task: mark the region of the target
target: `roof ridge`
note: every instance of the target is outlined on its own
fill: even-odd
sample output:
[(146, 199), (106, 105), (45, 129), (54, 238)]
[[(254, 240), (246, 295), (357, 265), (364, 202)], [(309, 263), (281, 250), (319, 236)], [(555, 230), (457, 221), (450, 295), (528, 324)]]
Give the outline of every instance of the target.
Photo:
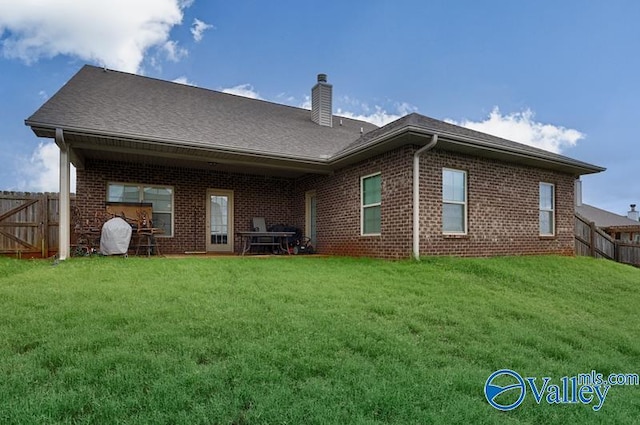
[[(309, 111), (311, 114), (311, 109), (304, 108), (300, 106), (295, 106), (261, 98), (253, 98), (232, 93), (228, 93), (221, 90), (204, 87), (196, 85), (186, 84), (170, 80), (161, 79), (161, 78), (144, 75), (92, 65), (90, 64), (86, 64), (81, 68), (91, 68), (95, 71), (109, 72), (113, 72), (136, 78), (140, 78), (159, 83), (164, 83), (176, 85), (189, 89), (195, 89), (226, 96), (230, 96), (239, 99), (250, 101), (260, 102), (280, 107), (290, 108), (301, 111)], [(378, 126), (368, 121), (342, 116), (332, 112), (332, 116), (345, 119), (355, 122), (363, 123), (369, 125)]]
[[(640, 222), (631, 219), (627, 216), (609, 211), (583, 202), (581, 206), (576, 206), (576, 210), (583, 213), (580, 215), (587, 215), (585, 218), (596, 223), (598, 225), (602, 227), (629, 226), (640, 226)], [(594, 214), (601, 214), (600, 218), (596, 216), (586, 217), (590, 214), (581, 207), (586, 207), (586, 209), (592, 209)], [(612, 224), (610, 223), (602, 223), (608, 219), (620, 220), (620, 222)]]

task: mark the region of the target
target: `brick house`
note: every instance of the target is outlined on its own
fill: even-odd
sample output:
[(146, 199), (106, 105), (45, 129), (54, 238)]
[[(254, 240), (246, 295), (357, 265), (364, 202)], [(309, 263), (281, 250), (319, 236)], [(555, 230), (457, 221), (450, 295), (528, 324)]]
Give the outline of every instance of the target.
[[(69, 191), (69, 162), (77, 166), (77, 203), (88, 218), (111, 201), (152, 202), (154, 221), (166, 231), (161, 242), (163, 253), (205, 252), (238, 252), (240, 248), (236, 232), (250, 230), (252, 217), (264, 217), (268, 224), (284, 223), (302, 228), (321, 253), (396, 258), (424, 255), (458, 255), (473, 256), (552, 253), (573, 254), (574, 182), (580, 175), (604, 171), (600, 167), (413, 113), (382, 127), (332, 114), (332, 87), (321, 73), (312, 91), (312, 111), (85, 65), (77, 74), (26, 121), (38, 137), (54, 138), (61, 150), (61, 203)], [(68, 222), (68, 209), (61, 208), (61, 223)], [(69, 240), (69, 235), (61, 234), (61, 240)]]
[(577, 198), (578, 202), (575, 208), (576, 214), (594, 224), (614, 239), (623, 242), (633, 242), (640, 243), (640, 222), (638, 219), (639, 213), (636, 209), (636, 204), (631, 204), (627, 216), (620, 215), (583, 203)]

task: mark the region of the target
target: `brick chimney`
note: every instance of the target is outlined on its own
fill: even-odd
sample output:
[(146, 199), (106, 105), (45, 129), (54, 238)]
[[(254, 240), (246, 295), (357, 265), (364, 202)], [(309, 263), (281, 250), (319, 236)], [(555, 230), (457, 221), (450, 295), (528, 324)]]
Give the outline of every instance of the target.
[(317, 79), (317, 84), (312, 89), (312, 93), (311, 97), (312, 103), (312, 121), (322, 126), (332, 127), (332, 85), (327, 83), (327, 74), (318, 74)]
[(640, 215), (638, 211), (636, 209), (636, 204), (631, 204), (630, 206), (630, 210), (627, 214), (628, 218), (635, 221), (639, 221), (640, 219)]

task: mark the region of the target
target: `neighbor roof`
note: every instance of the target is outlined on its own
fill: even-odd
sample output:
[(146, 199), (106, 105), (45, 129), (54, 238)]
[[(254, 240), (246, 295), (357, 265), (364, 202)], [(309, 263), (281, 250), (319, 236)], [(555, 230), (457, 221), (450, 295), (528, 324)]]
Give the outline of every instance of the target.
[(576, 207), (576, 212), (583, 217), (588, 220), (595, 223), (596, 226), (602, 228), (616, 228), (631, 227), (640, 228), (640, 222), (632, 220), (625, 216), (619, 215), (584, 203), (581, 205)]
[[(216, 152), (229, 158), (234, 155), (265, 161), (265, 159), (313, 164), (317, 167), (338, 167), (406, 143), (425, 145), (432, 134), (439, 134), (438, 148), (558, 170), (577, 175), (603, 171), (603, 168), (511, 141), (461, 127), (413, 113), (380, 128), (364, 121), (334, 116), (333, 127), (319, 126), (311, 120), (309, 110), (219, 92), (215, 91), (86, 65), (25, 122), (39, 137), (54, 137), (55, 129), (59, 128), (75, 136), (83, 150), (98, 149), (98, 145), (110, 143), (109, 149), (142, 147), (162, 150), (167, 155), (175, 154), (196, 155), (200, 152)], [(106, 139), (126, 140), (127, 144), (110, 142)]]

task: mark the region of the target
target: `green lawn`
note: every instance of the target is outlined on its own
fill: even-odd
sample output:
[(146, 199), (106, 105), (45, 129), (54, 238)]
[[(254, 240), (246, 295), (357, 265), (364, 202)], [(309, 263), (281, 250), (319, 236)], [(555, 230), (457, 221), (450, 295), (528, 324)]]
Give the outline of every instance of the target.
[(89, 424), (199, 424), (506, 423), (636, 423), (640, 417), (640, 386), (612, 386), (599, 412), (584, 404), (536, 404), (530, 391), (517, 409), (502, 413), (489, 405), (483, 391), (488, 376), (497, 369), (510, 368), (525, 377), (552, 377), (557, 385), (562, 377), (595, 371), (602, 373), (640, 373), (640, 269), (589, 258), (531, 257), (480, 259), (428, 258), (418, 263), (339, 258), (78, 258), (52, 266), (50, 262), (0, 259), (0, 424), (84, 423)]

